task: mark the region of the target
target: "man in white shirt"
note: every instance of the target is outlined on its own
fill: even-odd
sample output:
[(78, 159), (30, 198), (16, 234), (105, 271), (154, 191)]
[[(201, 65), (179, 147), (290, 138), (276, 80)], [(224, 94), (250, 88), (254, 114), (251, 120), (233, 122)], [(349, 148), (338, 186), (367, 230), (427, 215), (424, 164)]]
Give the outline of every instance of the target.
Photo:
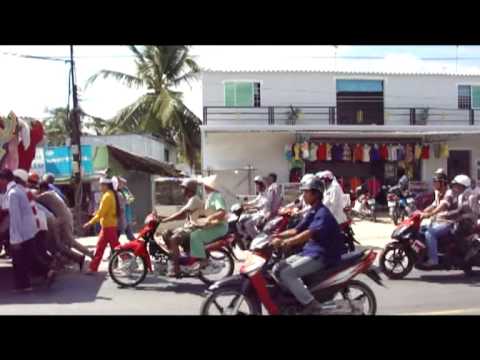
[(347, 218), (344, 211), (344, 194), (342, 189), (340, 185), (336, 180), (332, 172), (328, 171), (323, 171), (316, 174), (316, 176), (322, 180), (325, 185), (325, 189), (323, 197), (323, 204), (328, 208), (335, 218), (338, 224), (342, 224), (346, 222)]
[(9, 228), (13, 267), (14, 267), (14, 279), (16, 291), (31, 291), (30, 273), (32, 268), (36, 268), (46, 277), (47, 285), (51, 285), (56, 273), (43, 263), (38, 261), (36, 245), (34, 238), (37, 231), (37, 227), (31, 207), (25, 190), (21, 184), (24, 180), (16, 176), (15, 178), (10, 170), (2, 170), (0, 173), (0, 187), (6, 194), (10, 220)]
[(241, 233), (244, 231), (249, 236), (251, 240), (257, 236), (258, 232), (257, 225), (261, 222), (259, 221), (265, 220), (269, 212), (268, 204), (269, 200), (266, 194), (266, 184), (264, 179), (260, 176), (256, 176), (254, 180), (256, 185), (256, 189), (258, 194), (256, 198), (252, 201), (244, 204), (244, 208), (246, 211), (253, 210), (256, 212), (250, 213), (244, 213), (240, 218), (237, 227)]
[(266, 179), (265, 178), (267, 188), (266, 192), (268, 201), (266, 206), (268, 210), (266, 214), (266, 220), (270, 219), (277, 215), (278, 211), (281, 207), (282, 199), (279, 188), (277, 182), (277, 175), (274, 173), (270, 173)]
[(184, 226), (173, 231), (173, 235), (165, 234), (164, 238), (171, 253), (171, 260), (168, 265), (168, 276), (177, 277), (180, 273), (179, 255), (180, 255), (179, 244), (189, 244), (190, 234), (194, 230), (194, 225), (202, 213), (203, 207), (203, 202), (197, 194), (197, 190), (198, 184), (196, 180), (192, 179), (186, 179), (182, 181), (181, 186), (183, 188), (185, 197), (188, 199), (187, 203), (182, 209), (161, 221), (163, 223), (177, 220), (186, 219)]

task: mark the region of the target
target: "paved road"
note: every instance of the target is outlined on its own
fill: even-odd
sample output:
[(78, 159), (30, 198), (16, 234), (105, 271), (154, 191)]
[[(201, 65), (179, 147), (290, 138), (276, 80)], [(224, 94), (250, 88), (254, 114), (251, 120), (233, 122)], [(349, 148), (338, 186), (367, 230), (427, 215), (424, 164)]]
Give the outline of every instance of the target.
[[(32, 314), (115, 315), (120, 314), (135, 315), (194, 315), (198, 314), (205, 286), (200, 281), (192, 279), (172, 280), (151, 276), (136, 289), (120, 289), (106, 276), (106, 263), (102, 264), (100, 274), (91, 277), (75, 272), (63, 274), (49, 291), (40, 288), (29, 294), (15, 294), (11, 292), (11, 265), (4, 260), (0, 260), (0, 314)], [(388, 288), (382, 288), (365, 278), (366, 282), (370, 284), (377, 296), (379, 315), (403, 315), (407, 314), (444, 315), (480, 314), (480, 304), (478, 300), (480, 281), (480, 270), (477, 276), (469, 279), (465, 278), (462, 272), (421, 272), (413, 271), (407, 279), (399, 281), (384, 280)], [(381, 248), (385, 245), (394, 226), (387, 223), (374, 224), (367, 222), (354, 224), (354, 229), (363, 245)], [(86, 244), (92, 240), (85, 239)]]

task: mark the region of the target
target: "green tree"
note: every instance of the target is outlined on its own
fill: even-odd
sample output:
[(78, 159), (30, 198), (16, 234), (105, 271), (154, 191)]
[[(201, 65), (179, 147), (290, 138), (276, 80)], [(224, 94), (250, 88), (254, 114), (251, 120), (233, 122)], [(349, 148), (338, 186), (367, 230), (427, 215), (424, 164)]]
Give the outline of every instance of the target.
[(178, 144), (181, 156), (193, 167), (198, 166), (199, 162), (200, 142), (200, 119), (184, 105), (182, 98), (182, 93), (176, 90), (178, 86), (196, 79), (200, 72), (200, 68), (190, 55), (188, 46), (128, 46), (135, 56), (136, 74), (132, 75), (110, 70), (102, 70), (91, 77), (87, 82), (87, 86), (94, 82), (98, 77), (113, 78), (129, 87), (145, 88), (147, 92), (134, 102), (120, 111), (111, 121), (105, 133), (142, 132), (158, 134), (174, 141)]

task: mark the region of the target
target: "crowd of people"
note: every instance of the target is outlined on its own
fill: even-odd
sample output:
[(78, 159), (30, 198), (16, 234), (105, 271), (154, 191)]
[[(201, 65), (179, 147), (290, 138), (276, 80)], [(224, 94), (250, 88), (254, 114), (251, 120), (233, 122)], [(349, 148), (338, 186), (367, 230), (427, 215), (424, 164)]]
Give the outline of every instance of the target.
[(46, 174), (42, 179), (34, 172), (28, 173), (22, 169), (12, 171), (5, 169), (0, 172), (1, 209), (0, 214), (0, 237), (6, 256), (12, 258), (14, 287), (16, 292), (27, 292), (32, 290), (32, 279), (38, 276), (44, 279), (46, 286), (50, 287), (55, 280), (57, 273), (74, 264), (82, 272), (87, 258), (91, 259), (87, 274), (97, 272), (106, 245), (110, 244), (114, 248), (118, 243), (118, 237), (124, 233), (129, 240), (133, 240), (132, 221), (133, 216), (131, 207), (134, 197), (128, 189), (126, 179), (119, 177), (100, 179), (103, 197), (95, 216), (84, 227), (100, 222), (102, 228), (96, 250), (92, 251), (77, 241), (74, 235), (74, 219), (64, 194), (55, 184), (55, 177), (51, 174)]

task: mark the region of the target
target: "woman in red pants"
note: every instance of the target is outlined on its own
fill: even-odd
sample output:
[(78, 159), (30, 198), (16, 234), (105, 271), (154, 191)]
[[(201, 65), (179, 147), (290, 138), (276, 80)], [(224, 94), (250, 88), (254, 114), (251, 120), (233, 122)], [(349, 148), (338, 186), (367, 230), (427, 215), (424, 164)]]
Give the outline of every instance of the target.
[(104, 253), (105, 248), (109, 243), (112, 249), (119, 245), (117, 227), (117, 215), (119, 212), (119, 204), (117, 195), (113, 187), (112, 180), (107, 178), (102, 178), (100, 181), (100, 189), (103, 194), (99, 207), (94, 217), (87, 223), (82, 226), (86, 229), (98, 222), (100, 222), (101, 230), (94, 257), (86, 274), (92, 274), (97, 272)]

